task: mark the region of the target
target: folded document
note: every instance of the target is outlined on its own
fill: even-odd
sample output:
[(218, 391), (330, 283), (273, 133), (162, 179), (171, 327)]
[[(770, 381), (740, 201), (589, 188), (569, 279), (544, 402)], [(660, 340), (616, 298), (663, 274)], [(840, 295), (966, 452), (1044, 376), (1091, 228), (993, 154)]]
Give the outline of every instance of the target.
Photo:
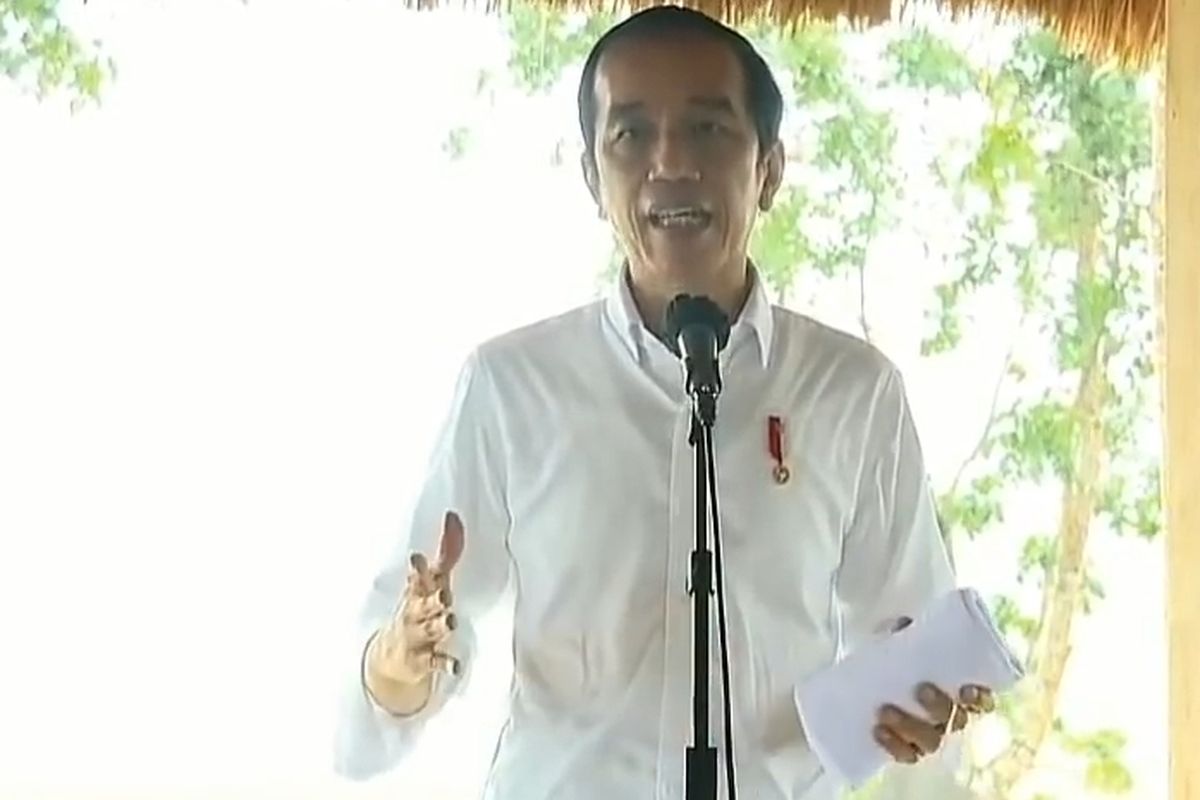
[(971, 589), (960, 589), (943, 596), (907, 628), (859, 648), (840, 661), (812, 675), (796, 691), (796, 702), (810, 745), (826, 769), (856, 789), (889, 763), (892, 757), (875, 741), (873, 733), (881, 706), (891, 704), (926, 719), (928, 715), (916, 699), (917, 686), (928, 681), (954, 697), (963, 685), (980, 685), (999, 693), (1011, 688), (1024, 676), (1024, 670), (1007, 646), (978, 593)]

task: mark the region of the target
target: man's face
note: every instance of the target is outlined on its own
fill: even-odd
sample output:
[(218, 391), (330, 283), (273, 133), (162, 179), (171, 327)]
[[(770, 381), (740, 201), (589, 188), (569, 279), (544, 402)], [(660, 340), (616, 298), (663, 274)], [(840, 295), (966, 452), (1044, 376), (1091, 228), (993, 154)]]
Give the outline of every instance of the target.
[(710, 286), (741, 272), (756, 212), (768, 208), (782, 176), (783, 156), (779, 144), (766, 153), (760, 152), (754, 120), (747, 106), (746, 78), (733, 50), (719, 40), (703, 35), (682, 35), (669, 38), (637, 38), (615, 44), (601, 57), (596, 74), (595, 170), (585, 161), (585, 176), (602, 213), (611, 221), (637, 277), (650, 280), (656, 286), (678, 290)]

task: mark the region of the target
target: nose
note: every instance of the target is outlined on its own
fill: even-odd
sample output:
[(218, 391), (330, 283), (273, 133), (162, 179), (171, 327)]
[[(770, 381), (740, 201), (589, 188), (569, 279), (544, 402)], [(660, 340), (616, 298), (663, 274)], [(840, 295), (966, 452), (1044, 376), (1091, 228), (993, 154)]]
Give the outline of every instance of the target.
[(683, 133), (667, 129), (657, 137), (651, 158), (650, 180), (675, 181), (698, 180), (700, 176), (696, 157)]

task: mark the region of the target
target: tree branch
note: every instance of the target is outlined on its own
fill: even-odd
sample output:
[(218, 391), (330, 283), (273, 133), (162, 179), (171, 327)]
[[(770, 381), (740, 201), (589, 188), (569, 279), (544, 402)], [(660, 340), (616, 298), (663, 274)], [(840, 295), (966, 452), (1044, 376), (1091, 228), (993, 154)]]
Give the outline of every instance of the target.
[[(1029, 309), (1023, 309), (1014, 331), (993, 388), (988, 414), (982, 431), (973, 449), (958, 468), (947, 492), (950, 496), (954, 496), (967, 469), (981, 454), (999, 417), (998, 411), (1001, 393), (1011, 366), (1016, 346), (1017, 336), (1023, 328), (1029, 316)], [(989, 254), (989, 261), (993, 260)]]
[[(999, 417), (998, 413), (999, 401), (1004, 382), (1012, 363), (1018, 335), (1023, 329), (1030, 315), (1029, 308), (1024, 308), (1016, 325), (993, 389), (987, 420), (974, 448), (958, 469), (947, 493), (953, 497), (967, 469), (981, 454)], [(1039, 282), (1046, 281), (1051, 271), (1048, 264), (1039, 278)], [(989, 262), (993, 259), (989, 256)]]
[[(1001, 392), (1012, 361), (1016, 345), (1014, 340), (1010, 345), (1006, 353), (994, 385), (988, 415), (982, 431), (972, 451), (964, 460), (957, 471), (947, 493), (952, 496), (956, 493), (963, 476), (970, 465), (979, 457), (988, 441), (991, 432), (999, 416), (998, 409)], [(1018, 331), (1023, 327), (1027, 314), (1023, 313), (1017, 327)]]
[(1110, 184), (1099, 177), (1065, 161), (1057, 159), (1050, 159), (1047, 166), (1060, 168), (1086, 180), (1105, 193), (1116, 197), (1124, 205), (1135, 205), (1137, 201), (1127, 193)]

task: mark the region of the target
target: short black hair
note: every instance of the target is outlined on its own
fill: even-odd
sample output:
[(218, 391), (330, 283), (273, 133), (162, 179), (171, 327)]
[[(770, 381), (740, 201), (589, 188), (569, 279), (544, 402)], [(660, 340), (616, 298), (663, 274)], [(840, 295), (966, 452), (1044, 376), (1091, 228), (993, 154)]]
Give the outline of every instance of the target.
[(760, 153), (764, 153), (778, 141), (783, 109), (783, 102), (780, 89), (766, 62), (749, 41), (737, 31), (698, 11), (674, 5), (664, 5), (650, 8), (634, 14), (606, 31), (593, 46), (583, 67), (578, 93), (579, 120), (587, 159), (594, 164), (596, 133), (596, 115), (595, 78), (600, 60), (607, 48), (621, 41), (637, 38), (665, 38), (676, 34), (696, 33), (713, 37), (731, 47), (741, 67), (746, 81), (747, 103), (755, 123)]

